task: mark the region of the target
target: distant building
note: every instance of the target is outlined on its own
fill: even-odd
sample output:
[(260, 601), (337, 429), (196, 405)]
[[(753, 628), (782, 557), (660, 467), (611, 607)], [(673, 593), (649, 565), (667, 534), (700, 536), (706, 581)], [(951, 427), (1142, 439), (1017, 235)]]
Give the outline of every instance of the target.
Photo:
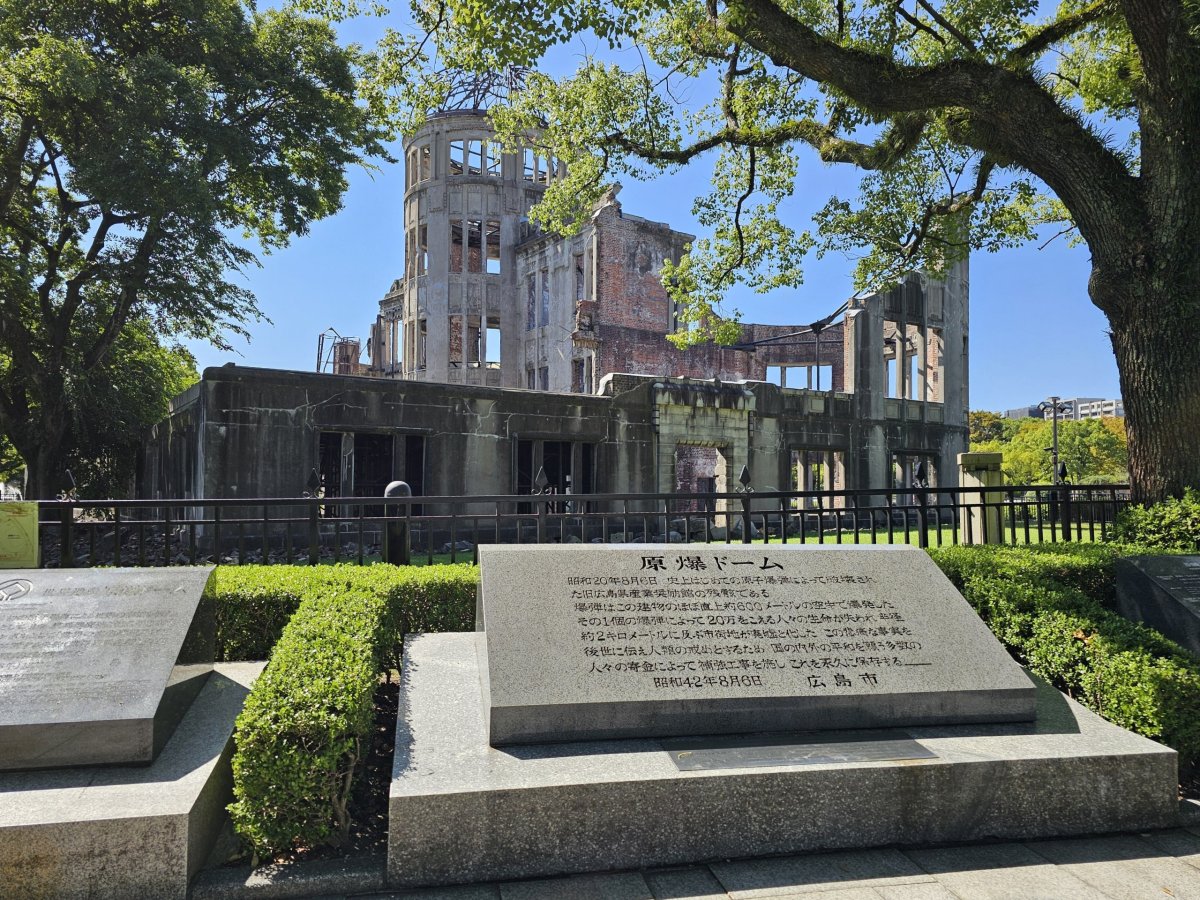
[(1079, 398), (1073, 401), (1074, 414), (1070, 417), (1077, 420), (1088, 419), (1094, 419), (1104, 417), (1124, 417), (1123, 401), (1119, 399), (1097, 399)]
[[(1104, 417), (1124, 417), (1123, 401), (1119, 399), (1106, 399), (1091, 397), (1076, 397), (1072, 398), (1060, 398), (1060, 404), (1069, 406), (1068, 410), (1059, 414), (1059, 420), (1097, 419)], [(1049, 420), (1053, 417), (1050, 408), (1044, 410), (1035, 404), (1006, 410), (1002, 415), (1006, 419), (1041, 418)]]
[(1031, 405), (1006, 410), (1003, 414), (1003, 418), (1012, 420), (1028, 418), (1037, 418), (1041, 417), (1041, 410), (1035, 405)]

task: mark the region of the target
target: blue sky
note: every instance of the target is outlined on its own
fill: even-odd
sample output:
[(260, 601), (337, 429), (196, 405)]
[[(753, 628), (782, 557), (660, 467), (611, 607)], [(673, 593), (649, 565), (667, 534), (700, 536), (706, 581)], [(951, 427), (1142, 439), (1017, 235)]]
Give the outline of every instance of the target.
[[(1087, 298), (1089, 256), (1085, 247), (1070, 248), (1061, 237), (1040, 251), (1036, 244), (992, 254), (978, 253), (971, 257), (970, 358), (970, 408), (1000, 410), (1038, 401), (1049, 395), (1119, 397), (1119, 384), (1104, 317)], [(236, 353), (222, 352), (206, 344), (189, 344), (201, 368), (231, 361), (244, 365), (312, 371), (316, 368), (317, 336), (330, 326), (343, 335), (366, 339), (381, 297), (402, 270), (402, 165), (386, 163), (377, 171), (352, 170), (342, 212), (313, 226), (309, 234), (263, 260), (262, 268), (249, 271), (245, 281), (272, 322), (253, 326), (249, 343), (235, 338)], [(763, 296), (744, 290), (731, 293), (727, 306), (741, 310), (744, 320), (771, 323), (807, 323), (830, 313), (850, 295), (853, 260), (837, 255), (808, 259), (802, 288)], [(625, 182), (620, 198), (626, 212), (670, 223), (675, 229), (702, 234), (691, 213), (692, 199), (705, 191), (709, 172), (702, 159), (682, 172), (650, 182)], [(785, 212), (799, 231), (834, 192), (853, 199), (857, 175), (851, 167), (821, 164), (815, 154), (802, 150), (796, 193)], [(550, 70), (572, 67), (569, 53)]]

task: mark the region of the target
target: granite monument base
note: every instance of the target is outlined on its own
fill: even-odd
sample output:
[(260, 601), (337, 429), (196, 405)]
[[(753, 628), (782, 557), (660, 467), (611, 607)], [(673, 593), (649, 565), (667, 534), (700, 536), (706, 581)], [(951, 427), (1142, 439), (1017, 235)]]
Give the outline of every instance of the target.
[(1038, 686), (1036, 722), (985, 725), (909, 727), (903, 731), (932, 756), (897, 760), (773, 765), (762, 757), (742, 767), (681, 768), (665, 740), (634, 739), (494, 748), (488, 745), (474, 634), (411, 635), (407, 641), (390, 805), (388, 879), (397, 888), (644, 867), (828, 849), (1070, 835), (1169, 827), (1178, 823), (1176, 752), (1113, 726), (1043, 684)]
[(101, 767), (0, 774), (0, 897), (43, 898), (186, 898), (189, 880), (205, 859), (226, 816), (225, 807), (231, 798), (232, 728), (251, 684), (264, 663), (219, 663), (157, 759), (147, 767)]

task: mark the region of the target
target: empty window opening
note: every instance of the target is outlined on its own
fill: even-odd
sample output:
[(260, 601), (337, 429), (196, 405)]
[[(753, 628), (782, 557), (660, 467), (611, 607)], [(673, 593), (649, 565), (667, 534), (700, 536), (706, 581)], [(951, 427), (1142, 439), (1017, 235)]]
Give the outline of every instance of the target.
[(524, 148), (522, 153), (523, 165), (523, 176), (525, 181), (530, 182), (534, 182), (536, 175), (536, 168), (537, 158), (533, 149), (529, 148)]
[[(532, 273), (527, 276), (527, 307), (526, 326), (527, 330), (531, 330), (536, 327), (536, 276)], [(531, 382), (530, 387), (533, 386)]]
[(464, 173), (466, 164), (466, 150), (464, 141), (452, 141), (450, 144), (449, 168), (448, 175), (461, 175)]
[(488, 220), (486, 224), (486, 273), (491, 274), (501, 274), (500, 237), (500, 222), (496, 220)]
[(833, 365), (792, 365), (782, 364), (780, 365), (768, 365), (766, 371), (766, 380), (783, 388), (827, 391), (833, 389)]
[[(825, 492), (841, 490), (844, 486), (844, 452), (839, 450), (817, 449), (796, 449), (791, 452), (791, 490), (806, 492)], [(823, 497), (805, 497), (797, 499), (795, 506), (806, 509), (840, 507), (844, 505), (843, 498)]]
[(532, 366), (528, 366), (526, 372), (526, 387), (531, 390), (536, 389), (536, 377), (535, 370)]
[(550, 175), (553, 163), (551, 158), (547, 157), (535, 157), (536, 171), (534, 179), (535, 183), (544, 184), (549, 184), (551, 179)]
[(416, 273), (418, 275), (424, 274), (427, 270), (428, 262), (428, 227), (423, 224), (418, 227), (417, 232)]
[(548, 268), (541, 270), (541, 298), (539, 320), (539, 324), (544, 325), (548, 324), (549, 316), (550, 294), (550, 280)]
[(467, 174), (472, 175), (482, 175), (484, 170), (484, 145), (482, 141), (475, 140), (467, 142), (468, 149), (467, 170)]
[(585, 273), (582, 253), (574, 254), (575, 294), (576, 303), (585, 300)]
[(576, 393), (583, 393), (587, 391), (586, 372), (586, 359), (577, 359), (572, 361), (572, 391)]
[(481, 360), (481, 348), (482, 335), (479, 316), (472, 316), (467, 319), (466, 349), (467, 353), (467, 365), (478, 368)]
[(489, 317), (485, 334), (484, 360), (489, 368), (499, 368), (501, 364), (501, 331), (498, 317)]
[(419, 148), (419, 159), (420, 163), (419, 176), (419, 181), (425, 181), (430, 179), (432, 175), (431, 168), (431, 148), (428, 144)]
[(467, 220), (466, 224), (468, 240), (468, 273), (483, 273), (483, 237), (482, 233), (483, 223), (479, 220)]
[(341, 496), (341, 456), (342, 434), (335, 432), (320, 432), (319, 437), (318, 461), (320, 482), (319, 495), (325, 497), (334, 497)]
[(487, 154), (487, 175), (490, 177), (500, 178), (502, 175), (502, 147), (499, 143), (493, 142), (488, 142), (486, 146)]
[(354, 435), (353, 454), (353, 497), (383, 497), (386, 486), (394, 480), (393, 467), (393, 436), (389, 434), (358, 433)]
[[(566, 441), (526, 439), (517, 441), (514, 474), (515, 489), (517, 494), (530, 494), (537, 487), (540, 473), (544, 473), (546, 491), (551, 494), (564, 495), (594, 492), (596, 450), (593, 444)], [(571, 500), (551, 506), (553, 511), (568, 511)], [(533, 504), (520, 504), (519, 512), (532, 512)]]
[(538, 373), (538, 388), (544, 391), (549, 390), (549, 368), (544, 366), (539, 368)]
[(464, 253), (463, 240), (463, 230), (462, 221), (452, 220), (450, 224), (450, 249), (449, 272), (463, 272)]
[(463, 317), (457, 314), (448, 316), (448, 361), (451, 367), (460, 367), (464, 361)]
[(893, 489), (899, 493), (893, 498), (893, 502), (900, 505), (919, 505), (925, 502), (937, 502), (932, 495), (908, 493), (908, 489), (917, 488), (932, 488), (937, 486), (938, 482), (934, 456), (902, 451), (892, 454), (892, 477)]
[(417, 350), (416, 355), (418, 368), (425, 368), (427, 359), (427, 340), (428, 336), (427, 327), (427, 323), (425, 319), (421, 319), (418, 323), (417, 332)]

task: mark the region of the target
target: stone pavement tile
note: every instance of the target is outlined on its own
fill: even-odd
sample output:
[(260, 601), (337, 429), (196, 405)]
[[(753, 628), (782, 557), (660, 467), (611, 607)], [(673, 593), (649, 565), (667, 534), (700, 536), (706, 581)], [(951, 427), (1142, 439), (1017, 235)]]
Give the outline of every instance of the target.
[(940, 883), (934, 882), (905, 885), (882, 886), (874, 889), (883, 900), (960, 900), (959, 895), (953, 893)]
[(362, 895), (363, 899), (376, 900), (500, 900), (499, 886), (493, 884), (477, 884), (456, 886), (421, 888), (397, 892)]
[(1196, 868), (1200, 868), (1200, 836), (1188, 830), (1182, 829), (1173, 829), (1168, 831), (1159, 831), (1146, 833), (1139, 835), (1142, 839), (1156, 848)]
[(1138, 900), (1142, 898), (1185, 900), (1200, 900), (1200, 871), (1131, 834), (1106, 837), (1028, 842), (1026, 846), (1114, 900)]
[(998, 844), (906, 851), (906, 855), (931, 874), (954, 895), (972, 900), (1057, 900), (1062, 897), (1083, 900), (1105, 900), (1105, 895), (1021, 844)]
[(776, 895), (772, 895), (772, 900), (880, 900), (880, 894), (873, 888), (858, 888), (838, 889), (815, 892), (791, 893)]
[(781, 858), (710, 864), (712, 870), (731, 897), (740, 900), (769, 897), (778, 898), (851, 888), (872, 888), (884, 885), (935, 881), (933, 877), (924, 872), (898, 850), (866, 850), (805, 855)]
[(649, 888), (641, 873), (621, 873), (577, 876), (530, 881), (504, 883), (500, 885), (500, 900), (593, 900), (654, 900)]
[(726, 900), (728, 895), (712, 873), (705, 868), (694, 867), (682, 869), (668, 869), (643, 872), (655, 900)]

